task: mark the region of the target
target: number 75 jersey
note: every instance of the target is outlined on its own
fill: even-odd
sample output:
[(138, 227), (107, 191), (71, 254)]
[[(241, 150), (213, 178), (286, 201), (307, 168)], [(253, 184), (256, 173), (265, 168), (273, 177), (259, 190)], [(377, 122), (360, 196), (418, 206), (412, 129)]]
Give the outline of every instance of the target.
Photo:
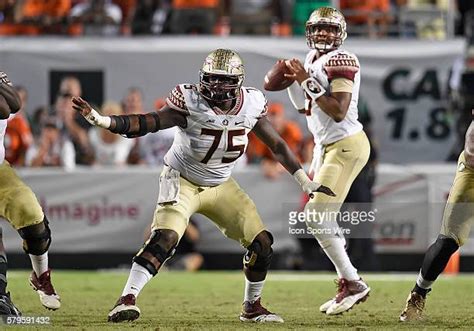
[(242, 87), (233, 108), (225, 113), (217, 107), (212, 108), (204, 97), (199, 93), (197, 85), (181, 84), (174, 88), (166, 100), (169, 107), (186, 115), (187, 121), (187, 127), (178, 129), (172, 146), (165, 156), (164, 160), (167, 165), (179, 171), (183, 177), (197, 185), (208, 186), (216, 186), (226, 181), (230, 176), (237, 159), (245, 152), (248, 142), (248, 134), (253, 128), (259, 119), (266, 115), (267, 107), (266, 98), (260, 90), (248, 87)]

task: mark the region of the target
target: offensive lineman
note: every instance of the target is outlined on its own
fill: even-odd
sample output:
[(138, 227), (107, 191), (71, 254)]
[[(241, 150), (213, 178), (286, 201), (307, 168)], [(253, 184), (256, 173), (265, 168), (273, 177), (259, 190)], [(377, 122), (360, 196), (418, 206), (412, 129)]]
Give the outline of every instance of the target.
[[(303, 66), (297, 58), (285, 62), (292, 73), (284, 76), (297, 80), (288, 89), (290, 99), (297, 110), (306, 113), (308, 128), (314, 137), (315, 147), (311, 169), (315, 174), (314, 180), (332, 188), (336, 194), (336, 197), (317, 194), (306, 204), (305, 212), (312, 211), (319, 215), (326, 213), (333, 216), (339, 211), (354, 180), (368, 161), (370, 150), (369, 142), (358, 119), (358, 100), (360, 84), (360, 66), (356, 55), (339, 48), (347, 36), (345, 18), (338, 10), (330, 7), (322, 7), (312, 12), (306, 24), (306, 40), (310, 50), (307, 55)], [(370, 289), (360, 277), (351, 262), (345, 249), (345, 240), (341, 234), (336, 233), (338, 225), (334, 218), (322, 221), (307, 218), (307, 225), (312, 228), (318, 242), (334, 265), (338, 275), (338, 291), (335, 297), (320, 306), (320, 311), (330, 315), (340, 314), (352, 308), (355, 304), (366, 300)]]
[[(50, 276), (51, 271), (48, 267), (48, 251), (51, 241), (51, 233), (46, 216), (44, 215), (40, 205), (31, 189), (25, 185), (5, 159), (5, 151), (3, 142), (7, 125), (7, 119), (21, 108), (20, 99), (12, 84), (5, 73), (0, 71), (0, 216), (8, 221), (18, 232), (23, 240), (23, 248), (30, 258), (33, 270), (30, 276), (30, 284), (38, 294), (41, 302), (47, 309), (55, 310), (60, 308), (60, 298), (56, 293), (52, 284)], [(7, 282), (7, 261), (2, 239), (2, 231), (0, 227), (0, 316), (21, 316), (20, 312), (11, 301), (10, 294), (6, 292)]]
[[(400, 321), (410, 321), (421, 320), (425, 304), (426, 296), (431, 290), (431, 288), (437, 278), (445, 268), (452, 254), (456, 252), (466, 241), (469, 237), (469, 233), (474, 220), (474, 118), (466, 133), (464, 150), (459, 156), (457, 169), (454, 181), (452, 185), (444, 212), (440, 234), (436, 240), (428, 249), (426, 253), (417, 279), (414, 287), (408, 297), (405, 307), (400, 316)], [(472, 113), (474, 117), (474, 109)]]
[(334, 194), (330, 189), (310, 180), (284, 141), (275, 131), (266, 117), (267, 102), (262, 92), (254, 88), (242, 86), (244, 78), (244, 68), (242, 60), (236, 52), (226, 49), (217, 49), (207, 56), (200, 72), (200, 84), (180, 84), (174, 88), (167, 99), (167, 104), (160, 111), (143, 115), (101, 116), (80, 98), (73, 98), (74, 106), (90, 123), (130, 137), (143, 135), (175, 126), (179, 128), (172, 146), (165, 157), (165, 166), (160, 178), (160, 191), (152, 225), (152, 234), (134, 258), (129, 277), (121, 296), (107, 317), (111, 323), (138, 319), (141, 310), (135, 305), (137, 296), (146, 283), (155, 275), (166, 260), (171, 257), (188, 224), (189, 218), (193, 213), (200, 213), (211, 219), (227, 237), (239, 241), (247, 250), (243, 262), (246, 279), (243, 309), (239, 320), (246, 322), (284, 322), (281, 317), (270, 312), (261, 305), (260, 298), (266, 275), (272, 256), (273, 237), (265, 228), (253, 202), (230, 176), (236, 160), (244, 153), (248, 142), (247, 135), (252, 129), (262, 141), (269, 146), (283, 166), (293, 175), (304, 191), (310, 194), (315, 191), (330, 195)]

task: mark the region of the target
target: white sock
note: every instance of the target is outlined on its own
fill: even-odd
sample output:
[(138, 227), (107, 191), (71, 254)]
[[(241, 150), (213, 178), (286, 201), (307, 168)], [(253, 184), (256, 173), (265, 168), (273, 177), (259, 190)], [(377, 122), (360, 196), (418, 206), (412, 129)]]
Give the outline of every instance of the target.
[(329, 238), (331, 239), (326, 239), (320, 242), (320, 244), (326, 254), (332, 262), (336, 269), (339, 278), (344, 278), (348, 280), (359, 280), (360, 278), (357, 272), (357, 270), (352, 264), (345, 249), (345, 240), (342, 238)]
[(246, 279), (245, 278), (245, 283), (244, 302), (248, 301), (252, 303), (258, 300), (261, 296), (261, 295), (265, 281), (265, 280), (257, 282), (251, 282)]
[(122, 293), (122, 297), (128, 294), (133, 294), (136, 298), (140, 292), (147, 282), (151, 280), (153, 276), (147, 269), (140, 265), (134, 262), (132, 265), (130, 272), (129, 277)]
[(426, 289), (426, 290), (431, 289), (432, 285), (434, 282), (435, 281), (430, 281), (426, 280), (422, 277), (421, 270), (420, 271), (417, 278), (416, 284), (421, 288)]
[(30, 259), (31, 261), (32, 267), (37, 277), (41, 276), (42, 274), (48, 270), (48, 252), (43, 253), (45, 254), (39, 255), (35, 255), (29, 254)]

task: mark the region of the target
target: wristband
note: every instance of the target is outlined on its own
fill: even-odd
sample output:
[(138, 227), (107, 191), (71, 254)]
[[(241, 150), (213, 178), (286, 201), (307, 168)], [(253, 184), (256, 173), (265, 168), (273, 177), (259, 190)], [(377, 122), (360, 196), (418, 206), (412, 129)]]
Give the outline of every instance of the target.
[(323, 95), (324, 95), (326, 91), (316, 79), (310, 77), (305, 80), (301, 83), (301, 86), (305, 92), (311, 99), (316, 101), (319, 98)]
[(294, 179), (297, 181), (300, 186), (304, 188), (311, 180), (303, 169), (298, 169), (293, 175)]
[(99, 114), (96, 110), (92, 109), (91, 109), (90, 113), (84, 117), (92, 124), (103, 128), (109, 129), (111, 122), (111, 118), (108, 116), (103, 116)]

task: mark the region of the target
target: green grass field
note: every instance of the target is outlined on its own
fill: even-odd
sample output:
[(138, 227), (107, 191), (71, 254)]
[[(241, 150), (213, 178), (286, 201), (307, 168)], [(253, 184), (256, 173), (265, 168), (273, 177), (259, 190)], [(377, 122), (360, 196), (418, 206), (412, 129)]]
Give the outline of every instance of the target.
[(118, 325), (106, 323), (107, 314), (120, 294), (128, 274), (124, 272), (76, 272), (54, 271), (53, 276), (54, 285), (62, 297), (62, 308), (54, 312), (43, 309), (36, 294), (27, 284), (28, 272), (9, 272), (9, 286), (14, 302), (22, 311), (24, 316), (50, 316), (51, 325), (36, 328), (69, 329), (127, 329), (172, 330), (195, 329), (207, 330), (274, 329), (385, 329), (450, 329), (459, 328), (474, 329), (474, 275), (441, 278), (428, 298), (426, 313), (426, 319), (423, 323), (405, 324), (398, 323), (398, 316), (415, 279), (416, 275), (364, 275), (372, 289), (369, 300), (341, 316), (327, 316), (318, 312), (319, 305), (335, 294), (335, 286), (332, 280), (333, 275), (317, 273), (285, 273), (273, 272), (267, 280), (262, 301), (271, 310), (280, 314), (285, 320), (285, 324), (277, 325), (242, 324), (238, 319), (243, 292), (243, 274), (236, 272), (202, 272), (196, 273), (162, 272), (147, 285), (137, 301), (142, 313), (138, 321)]

